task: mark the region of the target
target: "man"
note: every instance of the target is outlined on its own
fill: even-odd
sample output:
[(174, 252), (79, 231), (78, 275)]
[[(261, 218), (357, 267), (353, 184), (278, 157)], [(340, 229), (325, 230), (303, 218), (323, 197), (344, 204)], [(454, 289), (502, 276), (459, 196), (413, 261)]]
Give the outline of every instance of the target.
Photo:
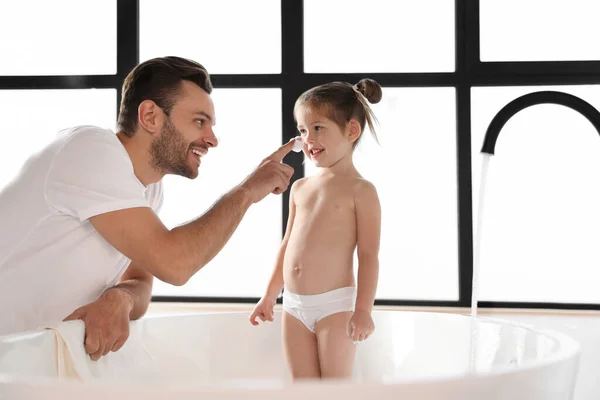
[(119, 348), (127, 341), (129, 321), (142, 317), (150, 302), (153, 277), (174, 285), (182, 285), (217, 254), (227, 242), (250, 206), (271, 193), (280, 194), (287, 189), (294, 169), (280, 162), (293, 146), (291, 141), (266, 158), (246, 179), (216, 202), (211, 209), (194, 221), (171, 230), (167, 229), (156, 216), (162, 201), (161, 180), (165, 174), (175, 174), (194, 179), (204, 156), (218, 144), (213, 129), (216, 119), (211, 96), (212, 86), (207, 72), (199, 63), (176, 57), (167, 57), (147, 61), (137, 66), (124, 81), (117, 133), (92, 126), (82, 126), (63, 131), (53, 143), (29, 159), (13, 182), (0, 193), (0, 335), (42, 328), (66, 320), (82, 319), (86, 327), (85, 349), (94, 361)]

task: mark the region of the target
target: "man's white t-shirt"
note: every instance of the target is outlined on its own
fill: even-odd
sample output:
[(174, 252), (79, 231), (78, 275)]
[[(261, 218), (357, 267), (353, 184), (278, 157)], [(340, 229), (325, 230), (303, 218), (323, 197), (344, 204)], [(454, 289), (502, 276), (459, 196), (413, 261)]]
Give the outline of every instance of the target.
[(116, 210), (138, 207), (150, 207), (158, 214), (162, 201), (162, 182), (145, 187), (136, 177), (128, 154), (113, 131), (92, 126), (80, 126), (61, 132), (55, 141), (27, 161), (17, 177), (0, 192), (0, 335), (37, 329), (58, 323), (79, 307), (94, 301), (108, 288), (116, 284), (131, 261), (114, 248), (93, 228), (87, 218)]

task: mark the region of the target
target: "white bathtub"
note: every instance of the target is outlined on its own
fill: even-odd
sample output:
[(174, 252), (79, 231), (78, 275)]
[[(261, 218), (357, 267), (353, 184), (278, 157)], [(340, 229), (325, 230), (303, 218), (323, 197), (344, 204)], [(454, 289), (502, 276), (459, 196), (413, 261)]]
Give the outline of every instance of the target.
[[(236, 398), (268, 400), (295, 399), (361, 399), (446, 400), (493, 399), (563, 400), (572, 398), (579, 359), (579, 345), (569, 337), (555, 332), (538, 332), (513, 324), (492, 320), (449, 314), (388, 311), (375, 311), (373, 315), (377, 330), (366, 342), (359, 344), (354, 379), (346, 382), (313, 382), (292, 385), (288, 379), (281, 346), (279, 313), (274, 323), (253, 327), (247, 322), (248, 313), (220, 313), (148, 318), (132, 323), (132, 337), (119, 353), (111, 353), (96, 364), (85, 356), (79, 361), (92, 368), (114, 362), (121, 352), (122, 357), (136, 346), (144, 347), (152, 355), (173, 356), (174, 362), (144, 367), (152, 373), (138, 375), (126, 372), (100, 379), (88, 376), (83, 381), (57, 377), (57, 336), (52, 330), (0, 338), (0, 399), (56, 399), (60, 398), (113, 399), (232, 399)], [(77, 321), (69, 323), (83, 338), (83, 323)], [(132, 358), (123, 358), (131, 366), (136, 360)]]

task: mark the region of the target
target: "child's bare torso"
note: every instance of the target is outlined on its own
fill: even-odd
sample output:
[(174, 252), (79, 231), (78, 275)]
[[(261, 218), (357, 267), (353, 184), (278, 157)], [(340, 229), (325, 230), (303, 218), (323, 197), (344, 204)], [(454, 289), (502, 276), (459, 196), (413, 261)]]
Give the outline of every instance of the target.
[(296, 212), (284, 259), (283, 275), (286, 289), (297, 294), (307, 295), (318, 294), (346, 286), (354, 286), (353, 259), (357, 241), (354, 190), (361, 179), (359, 175), (343, 176), (319, 176), (306, 178), (295, 187), (294, 197)]

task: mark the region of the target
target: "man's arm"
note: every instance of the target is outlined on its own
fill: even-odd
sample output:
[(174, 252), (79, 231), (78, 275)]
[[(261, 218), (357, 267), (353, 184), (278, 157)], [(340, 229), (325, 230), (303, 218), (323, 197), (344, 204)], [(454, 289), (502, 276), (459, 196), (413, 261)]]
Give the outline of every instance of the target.
[[(153, 276), (171, 284), (183, 284), (195, 272), (213, 258), (228, 240), (250, 205), (256, 199), (249, 190), (241, 186), (224, 196), (204, 215), (192, 222), (169, 231), (150, 208), (134, 208), (103, 214), (90, 218), (91, 223), (108, 242), (132, 260), (130, 265), (118, 284), (104, 292), (99, 299), (74, 311), (65, 321), (81, 319), (85, 325), (85, 335), (84, 344), (86, 352), (92, 360), (96, 360), (112, 351), (118, 351), (125, 343), (129, 335), (129, 321), (137, 319), (144, 315), (150, 303)], [(286, 189), (279, 179), (275, 179), (276, 188), (270, 191)]]
[(141, 318), (147, 310), (150, 302), (153, 277), (143, 269), (131, 264), (118, 284), (104, 292), (96, 301), (79, 308), (67, 317), (63, 321), (82, 320), (85, 325), (85, 332), (84, 345), (86, 352), (92, 360), (96, 360), (112, 351), (118, 351), (125, 343), (129, 335), (129, 321)]
[(125, 294), (125, 303), (129, 312), (129, 320), (136, 320), (142, 317), (146, 312), (151, 301), (152, 291), (153, 276), (144, 269), (131, 264), (122, 277), (119, 283), (109, 290), (119, 290)]
[(235, 230), (251, 203), (248, 196), (241, 192), (234, 190), (224, 196), (207, 212), (196, 220), (169, 231), (150, 208), (133, 208), (116, 211), (91, 217), (90, 221), (96, 230), (114, 247), (150, 274), (165, 282), (178, 286), (185, 284), (194, 273), (208, 263), (222, 248)]
[(136, 265), (165, 282), (176, 285), (183, 285), (200, 269), (216, 256), (230, 238), (242, 219), (250, 205), (261, 200), (270, 193), (280, 194), (286, 190), (293, 172), (292, 168), (280, 162), (293, 146), (295, 140), (291, 140), (266, 159), (244, 182), (225, 195), (212, 206), (210, 210), (196, 220), (171, 230), (167, 229), (154, 212), (147, 207), (126, 209), (98, 215), (90, 218), (92, 225), (110, 244), (127, 257)]

